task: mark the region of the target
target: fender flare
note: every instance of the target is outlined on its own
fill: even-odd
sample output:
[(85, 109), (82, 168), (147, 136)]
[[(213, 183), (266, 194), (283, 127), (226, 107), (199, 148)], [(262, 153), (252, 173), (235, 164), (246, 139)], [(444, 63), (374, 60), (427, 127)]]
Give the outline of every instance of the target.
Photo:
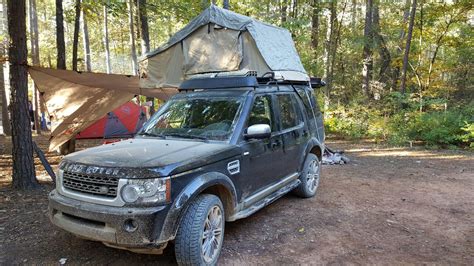
[(194, 177), (193, 180), (179, 193), (174, 202), (172, 202), (166, 218), (161, 229), (161, 232), (154, 232), (160, 234), (156, 242), (162, 242), (171, 240), (175, 237), (180, 221), (190, 202), (193, 200), (206, 189), (216, 185), (224, 186), (230, 194), (232, 198), (232, 205), (233, 210), (226, 210), (226, 216), (231, 214), (235, 211), (237, 204), (237, 193), (232, 181), (228, 176), (219, 172), (210, 172)]
[(303, 164), (306, 159), (307, 156), (313, 148), (317, 147), (320, 150), (321, 156), (319, 159), (322, 160), (322, 154), (323, 156), (324, 150), (324, 145), (320, 143), (318, 139), (314, 137), (312, 137), (307, 143), (302, 155), (300, 158), (302, 158), (300, 162), (299, 162), (301, 166), (300, 165), (300, 170), (302, 170)]

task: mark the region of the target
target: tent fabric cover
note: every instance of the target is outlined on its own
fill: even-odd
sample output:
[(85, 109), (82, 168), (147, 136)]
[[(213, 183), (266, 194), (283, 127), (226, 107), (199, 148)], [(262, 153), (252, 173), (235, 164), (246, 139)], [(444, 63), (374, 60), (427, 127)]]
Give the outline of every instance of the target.
[(146, 120), (145, 108), (138, 105), (132, 102), (127, 102), (106, 115), (76, 135), (76, 139), (112, 138), (131, 137), (140, 129)]
[(29, 72), (45, 103), (49, 115), (52, 116), (51, 135), (49, 150), (52, 151), (98, 120), (109, 112), (124, 104), (136, 95), (142, 95), (160, 98), (166, 100), (178, 91), (174, 89), (140, 90), (137, 76), (118, 75), (112, 74), (78, 72), (74, 71), (53, 69), (37, 67), (29, 67)]
[(243, 15), (211, 5), (196, 18), (170, 38), (168, 42), (156, 50), (149, 53), (140, 62), (140, 87), (149, 89), (160, 88), (178, 87), (184, 79), (193, 78), (194, 75), (213, 72), (254, 71), (260, 76), (269, 71), (285, 72), (287, 76), (297, 77), (307, 81), (307, 76), (292, 39), (291, 34), (288, 30), (261, 22)]

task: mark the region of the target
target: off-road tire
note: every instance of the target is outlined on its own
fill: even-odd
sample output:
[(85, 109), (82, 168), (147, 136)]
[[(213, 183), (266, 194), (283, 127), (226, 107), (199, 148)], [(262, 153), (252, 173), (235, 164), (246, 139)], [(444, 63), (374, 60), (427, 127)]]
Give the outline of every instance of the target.
[[(225, 223), (225, 215), (223, 206), (221, 201), (217, 196), (210, 194), (201, 194), (194, 200), (190, 204), (181, 220), (175, 240), (175, 252), (177, 261), (179, 265), (216, 265), (222, 247)], [(206, 262), (202, 253), (205, 222), (211, 210), (216, 206), (221, 209), (222, 219), (222, 223), (221, 240), (216, 255), (210, 262)]]
[[(315, 196), (319, 183), (321, 168), (321, 164), (319, 158), (315, 154), (309, 153), (306, 158), (304, 163), (300, 177), (300, 181), (301, 181), (300, 185), (293, 190), (294, 194), (300, 197), (305, 198), (309, 198)], [(315, 174), (310, 172), (315, 170), (313, 167), (317, 167), (317, 180), (314, 180), (308, 177), (309, 174)], [(310, 184), (309, 182), (315, 182)]]

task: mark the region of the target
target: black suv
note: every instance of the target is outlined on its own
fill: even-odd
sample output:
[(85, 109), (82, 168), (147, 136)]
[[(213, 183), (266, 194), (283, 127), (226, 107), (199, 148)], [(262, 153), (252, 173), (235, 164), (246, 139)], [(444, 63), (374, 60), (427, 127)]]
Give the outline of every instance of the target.
[(108, 246), (144, 253), (160, 254), (169, 241), (174, 240), (177, 261), (181, 264), (216, 264), (223, 242), (225, 222), (247, 217), (290, 191), (305, 198), (314, 196), (319, 183), (321, 159), (324, 148), (324, 132), (321, 113), (316, 102), (310, 82), (295, 82), (250, 76), (194, 79), (183, 82), (179, 93), (167, 102), (144, 126), (135, 138), (128, 140), (92, 148), (66, 156), (60, 165), (55, 189), (49, 194), (50, 206), (50, 218), (54, 224), (81, 237), (102, 242)]

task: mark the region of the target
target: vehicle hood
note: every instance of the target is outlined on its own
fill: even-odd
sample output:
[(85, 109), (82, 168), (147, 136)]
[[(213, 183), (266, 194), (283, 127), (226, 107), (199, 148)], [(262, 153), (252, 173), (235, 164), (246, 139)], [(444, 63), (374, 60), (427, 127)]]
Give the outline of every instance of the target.
[(239, 155), (241, 150), (238, 146), (222, 143), (212, 143), (199, 141), (185, 140), (167, 140), (147, 138), (138, 138), (118, 142), (91, 148), (71, 154), (65, 157), (64, 160), (71, 163), (93, 166), (116, 168), (127, 168), (152, 169), (159, 176), (167, 176), (180, 173), (186, 171)]

